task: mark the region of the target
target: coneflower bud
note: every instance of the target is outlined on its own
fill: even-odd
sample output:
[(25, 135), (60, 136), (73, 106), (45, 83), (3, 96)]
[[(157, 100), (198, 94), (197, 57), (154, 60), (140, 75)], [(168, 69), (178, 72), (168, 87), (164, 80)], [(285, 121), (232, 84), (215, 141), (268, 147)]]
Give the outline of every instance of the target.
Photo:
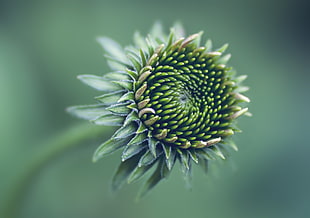
[(223, 55), (228, 46), (227, 44), (214, 51), (209, 39), (204, 45), (200, 44), (202, 33), (194, 34), (185, 38), (181, 33), (185, 31), (178, 25), (172, 28), (168, 36), (163, 33), (160, 25), (156, 24), (152, 31), (153, 35), (149, 35), (146, 39), (135, 33), (135, 45), (123, 49), (115, 42), (108, 38), (100, 38), (99, 41), (107, 53), (108, 63), (114, 71), (101, 77), (92, 75), (84, 75), (77, 77), (88, 85), (104, 93), (104, 94), (96, 98), (100, 103), (93, 105), (70, 107), (69, 111), (79, 117), (90, 120), (98, 125), (121, 126), (110, 139), (99, 146), (94, 155), (94, 161), (119, 149), (123, 149), (122, 156), (122, 162), (113, 178), (113, 188), (118, 189), (125, 181), (132, 182), (137, 180), (156, 164), (156, 170), (147, 181), (142, 193), (144, 194), (162, 179), (168, 176), (176, 160), (180, 161), (184, 174), (189, 175), (192, 161), (205, 165), (213, 154), (225, 159), (222, 150), (229, 146), (237, 149), (234, 143), (227, 140), (237, 130), (234, 123), (236, 118), (247, 113), (248, 109), (239, 106), (250, 101), (249, 98), (240, 93), (247, 90), (241, 83), (246, 77), (242, 76), (236, 77), (231, 67), (225, 66), (230, 58), (230, 54)]

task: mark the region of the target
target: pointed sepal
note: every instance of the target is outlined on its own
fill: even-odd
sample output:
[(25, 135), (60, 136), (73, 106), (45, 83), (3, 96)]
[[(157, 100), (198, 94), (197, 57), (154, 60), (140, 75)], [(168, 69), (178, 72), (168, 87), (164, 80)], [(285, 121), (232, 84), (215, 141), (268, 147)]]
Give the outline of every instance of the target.
[(112, 114), (113, 113), (108, 114), (104, 114), (104, 115), (90, 121), (98, 125), (111, 126), (122, 126), (122, 125), (124, 121), (124, 117)]
[(128, 61), (125, 53), (123, 49), (118, 43), (111, 39), (107, 37), (98, 37), (97, 40), (101, 45), (107, 54), (120, 60), (125, 63)]
[(124, 125), (116, 131), (112, 137), (113, 138), (117, 139), (128, 138), (126, 137), (131, 136), (137, 133), (136, 132), (136, 131), (138, 127), (137, 128), (137, 123), (133, 122), (132, 122), (125, 125)]
[(118, 85), (102, 77), (97, 76), (93, 75), (79, 75), (77, 78), (87, 85), (95, 89), (100, 91), (111, 92), (121, 90), (122, 88)]
[(93, 156), (93, 161), (95, 162), (99, 160), (101, 158), (112, 153), (125, 146), (127, 145), (128, 139), (119, 139), (111, 138), (99, 146), (96, 150)]
[(106, 114), (110, 114), (111, 113), (107, 110), (106, 109), (105, 105), (99, 104), (95, 105), (91, 105), (73, 106), (66, 109), (69, 113), (77, 117), (88, 120), (93, 120), (97, 118)]
[(117, 91), (109, 93), (99, 96), (95, 97), (95, 99), (99, 101), (105, 105), (109, 105), (114, 104), (121, 98), (124, 93), (124, 90), (120, 90), (118, 91)]
[(114, 104), (106, 108), (107, 110), (116, 115), (121, 116), (127, 116), (131, 110), (127, 107), (125, 107), (129, 104), (125, 102), (126, 103), (122, 103)]
[(130, 158), (138, 153), (147, 147), (147, 144), (146, 143), (142, 143), (142, 141), (139, 143), (135, 143), (131, 144), (130, 141), (125, 148), (122, 154), (122, 161), (124, 161), (128, 159), (129, 158)]
[(146, 182), (140, 192), (138, 196), (138, 200), (139, 199), (143, 197), (155, 186), (163, 179), (162, 174), (163, 160), (160, 160), (158, 164), (156, 169), (150, 177)]
[(115, 191), (119, 190), (123, 184), (125, 184), (129, 176), (137, 166), (137, 163), (140, 157), (141, 156), (137, 155), (129, 159), (128, 159), (120, 164), (112, 180), (112, 190)]
[(176, 159), (176, 149), (172, 149), (170, 154), (169, 158), (165, 160), (166, 164), (168, 170), (171, 170), (173, 167), (175, 163)]

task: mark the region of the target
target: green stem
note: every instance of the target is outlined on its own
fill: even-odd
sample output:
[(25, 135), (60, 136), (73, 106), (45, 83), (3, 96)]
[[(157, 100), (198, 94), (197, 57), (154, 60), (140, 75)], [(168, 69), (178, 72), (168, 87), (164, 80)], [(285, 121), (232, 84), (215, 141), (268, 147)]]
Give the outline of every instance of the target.
[(27, 190), (31, 183), (38, 173), (42, 170), (53, 160), (68, 150), (78, 146), (82, 143), (100, 136), (103, 135), (104, 127), (87, 124), (88, 125), (84, 125), (76, 126), (69, 129), (68, 130), (52, 139), (45, 144), (41, 146), (44, 150), (39, 152), (33, 157), (31, 162), (25, 167), (25, 171), (22, 175), (18, 176), (17, 181), (9, 195), (4, 209), (4, 213), (2, 217), (9, 218), (13, 218), (17, 217), (25, 195), (27, 194)]

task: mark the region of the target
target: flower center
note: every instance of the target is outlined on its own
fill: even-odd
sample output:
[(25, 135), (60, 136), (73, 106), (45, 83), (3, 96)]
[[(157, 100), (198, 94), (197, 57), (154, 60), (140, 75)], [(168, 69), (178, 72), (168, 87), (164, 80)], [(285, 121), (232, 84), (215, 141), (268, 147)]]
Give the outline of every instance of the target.
[(232, 85), (224, 83), (229, 79), (226, 75), (225, 68), (222, 68), (215, 64), (213, 59), (203, 52), (201, 48), (196, 49), (191, 46), (174, 51), (165, 51), (157, 61), (149, 67), (148, 75), (143, 82), (138, 87), (136, 93), (140, 118), (149, 129), (154, 137), (166, 143), (183, 148), (196, 147), (196, 148), (209, 146), (208, 141), (213, 140), (217, 141), (224, 137), (232, 120), (226, 118), (230, 115), (229, 107), (235, 103), (235, 99), (230, 94), (233, 89)]

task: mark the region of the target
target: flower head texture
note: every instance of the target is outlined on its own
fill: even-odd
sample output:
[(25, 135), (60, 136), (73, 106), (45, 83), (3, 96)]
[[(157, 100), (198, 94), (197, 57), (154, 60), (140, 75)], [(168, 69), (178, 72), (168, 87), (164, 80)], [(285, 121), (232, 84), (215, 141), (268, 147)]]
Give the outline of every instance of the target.
[(206, 169), (209, 160), (218, 157), (225, 159), (226, 152), (229, 147), (237, 149), (236, 145), (230, 140), (232, 134), (239, 131), (235, 124), (235, 119), (244, 114), (248, 114), (248, 108), (243, 106), (251, 100), (242, 93), (249, 89), (241, 84), (247, 76), (236, 76), (234, 70), (226, 65), (230, 58), (230, 54), (223, 54), (227, 48), (227, 44), (213, 51), (210, 39), (205, 43), (201, 42), (202, 32), (186, 36), (181, 25), (177, 24), (171, 30), (169, 36), (164, 33), (160, 24), (155, 24), (149, 35), (145, 38), (138, 33), (134, 34), (134, 45), (123, 48), (112, 39), (104, 37), (98, 39), (105, 51), (108, 62), (113, 71), (102, 76), (88, 75), (82, 75), (78, 77), (82, 82), (101, 92), (100, 96), (96, 97), (98, 104), (71, 107), (67, 110), (77, 116), (89, 120), (99, 125), (115, 126), (119, 127), (112, 137), (98, 147), (93, 156), (94, 162), (117, 150), (122, 149), (121, 163), (113, 179), (113, 189), (117, 189), (126, 181), (130, 183), (140, 179), (148, 170), (152, 171), (141, 192), (142, 196), (160, 181), (168, 176), (177, 161), (179, 162), (182, 170), (186, 176), (190, 176), (192, 164), (198, 164)]

